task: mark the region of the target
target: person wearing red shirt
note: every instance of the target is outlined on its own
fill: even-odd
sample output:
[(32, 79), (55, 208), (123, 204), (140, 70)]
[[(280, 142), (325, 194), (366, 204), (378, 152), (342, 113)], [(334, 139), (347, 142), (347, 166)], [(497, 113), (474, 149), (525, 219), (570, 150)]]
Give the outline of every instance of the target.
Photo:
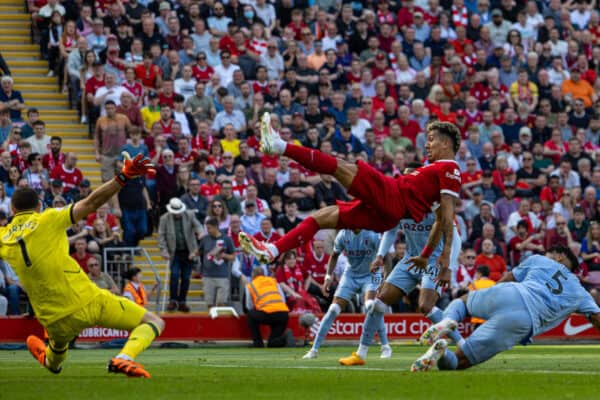
[(207, 57), (205, 52), (199, 52), (196, 58), (197, 63), (192, 68), (192, 75), (196, 80), (198, 82), (207, 83), (210, 79), (214, 73), (214, 69), (207, 63)]
[(559, 245), (570, 248), (577, 255), (579, 254), (580, 244), (573, 239), (573, 236), (568, 227), (566, 219), (560, 214), (555, 217), (555, 228), (547, 230), (544, 237), (544, 246), (546, 250)]
[(482, 253), (477, 256), (475, 260), (475, 265), (477, 266), (486, 265), (490, 270), (490, 278), (496, 282), (500, 280), (506, 272), (506, 263), (503, 257), (499, 256), (496, 252), (495, 247), (491, 239), (485, 239), (482, 243)]
[(90, 272), (89, 271), (87, 265), (88, 260), (94, 256), (87, 252), (87, 240), (83, 237), (79, 237), (81, 238), (76, 239), (74, 245), (75, 252), (71, 253), (71, 257), (78, 263), (82, 270), (84, 270), (86, 274)]
[(402, 0), (402, 7), (400, 7), (397, 16), (397, 25), (399, 30), (403, 32), (408, 27), (413, 26), (414, 22), (414, 14), (417, 12), (421, 12), (424, 16), (425, 12), (421, 7), (414, 6), (413, 0)]
[(160, 118), (158, 122), (161, 128), (161, 134), (169, 137), (172, 133), (172, 126), (175, 121), (172, 117), (172, 111), (171, 107), (166, 103), (160, 103)]
[(526, 221), (520, 221), (517, 225), (517, 235), (510, 240), (508, 244), (508, 248), (510, 256), (510, 264), (513, 266), (520, 264), (524, 259), (534, 254), (544, 254), (545, 249), (540, 240), (539, 239), (544, 235), (540, 233), (536, 233), (529, 235), (528, 230), (528, 225)]
[(324, 282), (327, 271), (327, 265), (331, 256), (325, 252), (325, 246), (323, 241), (319, 240), (315, 240), (308, 243), (305, 250), (302, 268), (305, 279), (305, 285), (307, 292), (317, 298), (323, 311), (326, 311), (333, 300), (333, 294), (335, 291), (335, 285), (330, 288), (329, 292), (324, 291)]
[(466, 171), (462, 172), (461, 176), (462, 184), (462, 189), (469, 189), (480, 185), (483, 172), (477, 169), (477, 160), (473, 157), (469, 157), (466, 161)]
[(559, 128), (552, 129), (551, 138), (544, 143), (544, 155), (550, 158), (554, 165), (558, 165), (562, 156), (567, 153), (567, 148), (566, 144), (562, 141), (562, 134)]
[(114, 215), (109, 212), (110, 210), (108, 204), (104, 204), (94, 213), (90, 214), (86, 219), (86, 229), (90, 232), (93, 228), (94, 222), (98, 219), (103, 220), (113, 232), (118, 232), (120, 229), (117, 219)]
[(63, 184), (63, 193), (69, 192), (78, 188), (83, 179), (83, 175), (81, 171), (77, 167), (76, 169), (77, 158), (76, 154), (72, 152), (68, 152), (66, 156), (64, 163), (61, 165), (57, 165), (51, 173), (50, 176), (53, 179), (58, 179), (62, 180)]
[(88, 79), (85, 83), (85, 91), (86, 101), (82, 103), (82, 122), (87, 121), (88, 113), (93, 114), (92, 112), (94, 109), (94, 100), (96, 91), (101, 87), (105, 86), (105, 80), (104, 65), (100, 61), (96, 61), (93, 65), (93, 76)]
[(143, 101), (143, 93), (144, 89), (141, 83), (136, 80), (136, 72), (134, 67), (127, 67), (125, 70), (125, 75), (126, 81), (121, 85), (130, 92), (134, 97), (134, 104), (140, 105)]
[(212, 201), (213, 197), (220, 193), (220, 185), (215, 181), (216, 175), (216, 168), (212, 165), (207, 165), (204, 172), (206, 176), (207, 182), (201, 185), (200, 190), (200, 194), (205, 197), (208, 201)]
[(62, 142), (62, 138), (58, 136), (52, 136), (50, 142), (50, 151), (44, 155), (42, 160), (42, 164), (45, 169), (49, 171), (53, 171), (57, 166), (62, 165), (65, 161), (65, 154), (61, 150)]
[(416, 121), (409, 119), (410, 115), (410, 109), (406, 106), (401, 106), (398, 110), (398, 121), (400, 126), (402, 130), (402, 136), (408, 138), (412, 141), (413, 145), (416, 145), (416, 138), (421, 129), (419, 125)]
[(253, 93), (261, 93), (264, 95), (268, 94), (268, 79), (267, 68), (264, 66), (258, 66), (256, 69), (256, 80), (252, 82)]
[(475, 265), (476, 254), (474, 250), (470, 248), (466, 248), (463, 252), (461, 256), (461, 263), (456, 271), (456, 276), (455, 280), (460, 289), (465, 290), (468, 286), (468, 284), (472, 282), (474, 278), (477, 268), (476, 263)]
[[(446, 232), (452, 229), (455, 199), (459, 197), (461, 181), (458, 163), (454, 160), (460, 144), (461, 138), (459, 130), (451, 124), (440, 122), (434, 122), (428, 125), (427, 142), (426, 146), (429, 164), (418, 168), (409, 174), (394, 178), (385, 176), (364, 162), (351, 163), (322, 152), (285, 142), (270, 128), (269, 113), (261, 120), (270, 129), (264, 129), (261, 138), (266, 152), (282, 154), (316, 172), (335, 176), (356, 200), (349, 202), (339, 202), (335, 205), (323, 208), (306, 218), (274, 244), (260, 242), (248, 235), (242, 233), (241, 244), (244, 249), (256, 255), (260, 260), (271, 261), (278, 256), (311, 240), (320, 229), (366, 229), (381, 232), (388, 230), (395, 226), (401, 218), (408, 216), (420, 222), (434, 204), (439, 204), (443, 222), (436, 224), (432, 235), (443, 226)], [(447, 257), (442, 257), (439, 280), (449, 283), (451, 276), (447, 264)], [(396, 295), (385, 283), (379, 298), (383, 303)], [(429, 249), (425, 248), (423, 258), (428, 259)], [(446, 242), (447, 248), (452, 243)]]
[(558, 202), (562, 197), (564, 190), (564, 188), (560, 186), (560, 180), (559, 176), (555, 175), (551, 175), (548, 179), (548, 184), (544, 187), (542, 189), (540, 193), (540, 199), (544, 210), (551, 213), (554, 203)]
[(198, 155), (190, 146), (190, 141), (188, 137), (180, 137), (177, 141), (178, 150), (175, 154), (175, 162), (177, 165), (191, 167)]
[(303, 22), (304, 17), (303, 12), (301, 9), (296, 8), (292, 10), (291, 17), (291, 22), (286, 26), (294, 31), (294, 40), (299, 41), (303, 39), (301, 33), (303, 29), (308, 27), (304, 21)]
[(135, 74), (136, 78), (143, 86), (146, 91), (158, 89), (162, 83), (162, 72), (161, 68), (157, 65), (152, 64), (153, 58), (152, 53), (148, 52), (144, 54), (143, 63), (135, 67)]
[(273, 227), (272, 221), (268, 218), (266, 218), (261, 221), (260, 227), (260, 231), (254, 234), (254, 237), (258, 240), (270, 243), (274, 243), (282, 237)]
[(174, 108), (174, 98), (175, 94), (174, 89), (174, 84), (172, 80), (164, 80), (162, 83), (162, 89), (159, 94), (159, 103), (162, 109), (162, 104), (168, 104), (171, 109)]

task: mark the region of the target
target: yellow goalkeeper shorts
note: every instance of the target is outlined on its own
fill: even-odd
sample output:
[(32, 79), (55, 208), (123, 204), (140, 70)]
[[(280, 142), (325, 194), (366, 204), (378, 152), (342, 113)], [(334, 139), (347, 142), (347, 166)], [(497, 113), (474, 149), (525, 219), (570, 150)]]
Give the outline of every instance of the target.
[(100, 294), (96, 296), (92, 301), (79, 310), (57, 321), (52, 323), (46, 327), (49, 339), (56, 343), (68, 343), (80, 334), (83, 329), (94, 326), (131, 331), (140, 324), (143, 317), (148, 310), (131, 301), (124, 297), (114, 295), (106, 290), (101, 290)]

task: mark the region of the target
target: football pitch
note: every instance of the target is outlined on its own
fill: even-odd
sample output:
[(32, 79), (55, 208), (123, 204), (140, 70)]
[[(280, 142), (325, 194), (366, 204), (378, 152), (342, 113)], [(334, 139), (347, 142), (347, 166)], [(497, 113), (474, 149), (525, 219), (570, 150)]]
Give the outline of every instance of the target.
[(600, 380), (600, 345), (571, 345), (518, 347), (468, 371), (448, 372), (410, 373), (411, 362), (426, 349), (411, 345), (395, 345), (392, 360), (379, 360), (379, 347), (372, 347), (367, 365), (359, 367), (340, 367), (337, 361), (339, 357), (348, 355), (355, 347), (325, 347), (317, 360), (301, 360), (307, 348), (277, 349), (261, 349), (208, 347), (184, 349), (150, 349), (137, 359), (151, 372), (152, 378), (148, 380), (128, 378), (124, 376), (108, 374), (104, 366), (115, 350), (72, 350), (61, 375), (53, 375), (39, 366), (27, 351), (0, 351), (0, 399), (34, 399), (38, 400), (69, 399), (178, 399), (301, 399), (305, 400), (328, 399), (548, 399), (598, 399), (598, 384)]

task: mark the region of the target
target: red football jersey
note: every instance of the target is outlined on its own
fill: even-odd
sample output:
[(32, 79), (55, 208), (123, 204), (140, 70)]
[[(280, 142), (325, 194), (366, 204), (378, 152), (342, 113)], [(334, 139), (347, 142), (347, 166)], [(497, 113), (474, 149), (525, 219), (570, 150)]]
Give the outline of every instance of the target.
[(218, 183), (210, 184), (206, 183), (201, 185), (200, 190), (200, 194), (210, 200), (216, 195), (220, 194), (220, 186)]
[(306, 251), (304, 257), (303, 268), (303, 272), (306, 276), (310, 275), (314, 280), (320, 284), (323, 284), (325, 277), (330, 256), (325, 253), (319, 258), (316, 257), (313, 251)]
[(440, 160), (419, 168), (409, 174), (397, 178), (401, 189), (405, 194), (403, 199), (407, 210), (413, 219), (417, 222), (421, 221), (424, 215), (434, 210), (438, 207), (442, 194), (448, 194), (459, 199), (459, 194), (461, 190), (461, 174), (459, 166), (454, 160)]
[(68, 171), (64, 166), (64, 164), (57, 166), (51, 173), (50, 177), (53, 179), (61, 179), (63, 183), (63, 193), (66, 193), (78, 187), (82, 180), (83, 180), (83, 176), (81, 172), (78, 168), (74, 168)]

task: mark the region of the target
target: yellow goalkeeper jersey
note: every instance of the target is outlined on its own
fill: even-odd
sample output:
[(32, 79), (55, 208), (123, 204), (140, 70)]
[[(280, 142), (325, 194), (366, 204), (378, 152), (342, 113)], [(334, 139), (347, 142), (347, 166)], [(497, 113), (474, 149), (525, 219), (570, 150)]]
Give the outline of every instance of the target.
[(0, 229), (0, 257), (10, 264), (17, 274), (24, 289), (27, 294), (39, 321), (45, 326), (58, 320), (78, 310), (89, 303), (101, 291), (89, 279), (79, 265), (69, 254), (69, 244), (66, 231), (72, 224), (72, 205), (61, 209), (48, 209), (41, 213), (30, 211), (17, 213), (9, 225)]

